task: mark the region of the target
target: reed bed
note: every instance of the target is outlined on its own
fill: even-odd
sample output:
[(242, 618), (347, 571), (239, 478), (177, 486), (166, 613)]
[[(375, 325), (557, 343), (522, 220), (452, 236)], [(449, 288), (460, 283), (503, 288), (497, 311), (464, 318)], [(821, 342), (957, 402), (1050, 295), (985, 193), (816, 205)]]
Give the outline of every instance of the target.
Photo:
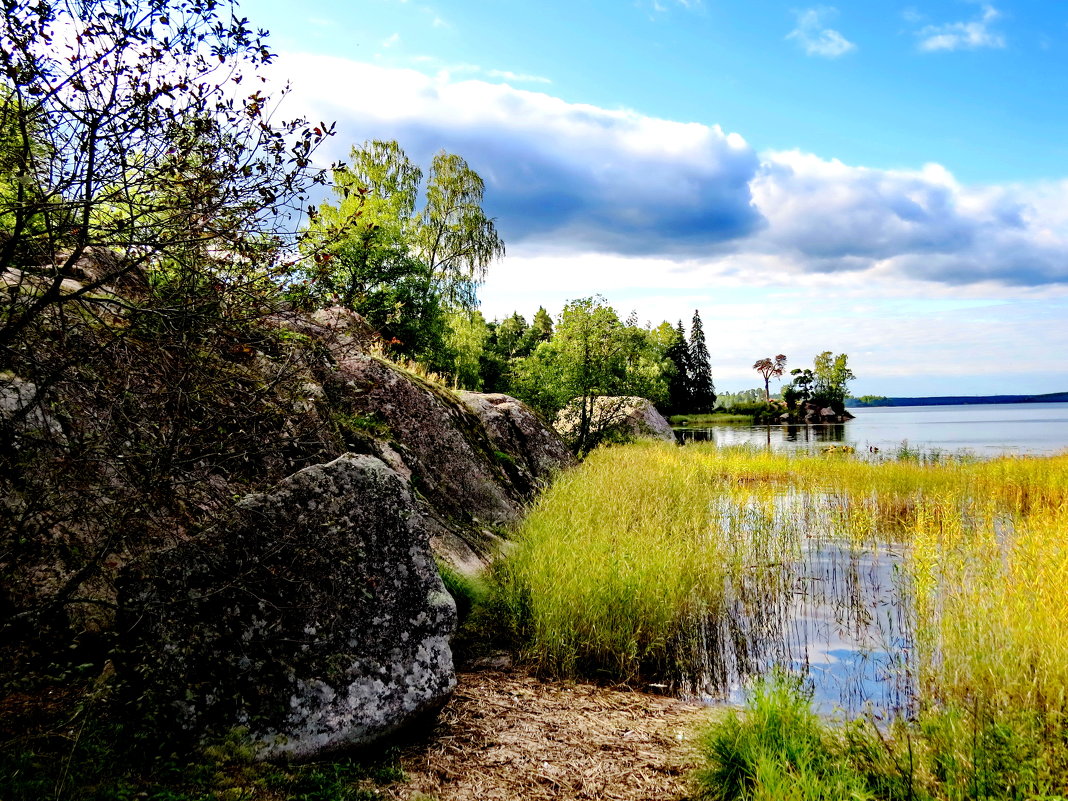
[[(892, 547), (900, 556), (893, 602), (909, 633), (897, 643), (914, 698), (906, 710), (919, 721), (868, 735), (898, 771), (907, 745), (910, 795), (921, 785), (930, 797), (1027, 797), (1027, 793), (1068, 796), (1068, 483), (1068, 456), (979, 460), (961, 458), (870, 460), (847, 454), (800, 454), (694, 444), (683, 448), (645, 443), (597, 451), (542, 496), (518, 531), (516, 550), (496, 570), (493, 593), (526, 657), (542, 672), (566, 676), (589, 676), (624, 682), (675, 682), (690, 671), (725, 682), (766, 667), (799, 596), (814, 592), (820, 581), (802, 585), (797, 569), (811, 554), (840, 549), (844, 576), (850, 555)], [(842, 624), (858, 626), (875, 613), (857, 584), (855, 564), (840, 601)], [(989, 795), (1000, 784), (1008, 795)]]

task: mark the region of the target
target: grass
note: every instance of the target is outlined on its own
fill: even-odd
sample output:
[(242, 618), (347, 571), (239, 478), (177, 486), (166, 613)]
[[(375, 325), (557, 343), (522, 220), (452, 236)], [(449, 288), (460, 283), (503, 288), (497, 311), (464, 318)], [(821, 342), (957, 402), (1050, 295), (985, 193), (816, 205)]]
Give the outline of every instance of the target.
[(395, 753), (391, 752), (298, 765), (276, 765), (253, 762), (238, 732), (232, 739), (207, 744), (179, 756), (159, 737), (109, 719), (106, 715), (80, 711), (69, 730), (28, 731), (0, 747), (0, 785), (3, 801), (123, 801), (142, 798), (151, 801), (363, 801), (385, 798), (385, 787), (405, 779)]
[(705, 765), (694, 774), (695, 798), (710, 801), (733, 801), (737, 799), (796, 799), (800, 801), (861, 801), (872, 798), (865, 777), (843, 756), (845, 748), (843, 739), (826, 726), (810, 708), (809, 700), (796, 681), (781, 675), (755, 683), (743, 716), (731, 710), (724, 720), (709, 727), (700, 740), (698, 748)]
[(753, 416), (746, 414), (735, 414), (723, 412), (722, 413), (683, 415), (670, 416), (669, 421), (673, 427), (688, 428), (699, 428), (725, 424), (750, 425), (753, 421)]
[[(598, 451), (543, 495), (518, 531), (516, 550), (496, 568), (493, 592), (525, 657), (543, 673), (630, 682), (675, 680), (683, 687), (687, 668), (715, 678), (745, 675), (744, 664), (727, 671), (717, 660), (741, 659), (778, 635), (762, 614), (786, 604), (798, 587), (789, 567), (820, 543), (831, 543), (847, 552), (891, 545), (902, 555), (895, 604), (913, 634), (903, 668), (914, 693), (915, 723), (851, 734), (836, 758), (853, 760), (867, 777), (866, 792), (879, 797), (981, 798), (1068, 797), (1068, 479), (1068, 456), (979, 460), (955, 458), (868, 461), (841, 454), (821, 455), (643, 443)], [(825, 776), (814, 778), (780, 755), (758, 759), (769, 788), (736, 797), (840, 797), (818, 789)], [(853, 779), (829, 778), (849, 798)], [(784, 787), (805, 788), (809, 782), (815, 795), (796, 795)], [(742, 738), (745, 728), (737, 721), (730, 737)], [(734, 652), (715, 651), (733, 637)], [(857, 615), (865, 614), (864, 597), (856, 597)], [(758, 706), (778, 695), (757, 696)]]

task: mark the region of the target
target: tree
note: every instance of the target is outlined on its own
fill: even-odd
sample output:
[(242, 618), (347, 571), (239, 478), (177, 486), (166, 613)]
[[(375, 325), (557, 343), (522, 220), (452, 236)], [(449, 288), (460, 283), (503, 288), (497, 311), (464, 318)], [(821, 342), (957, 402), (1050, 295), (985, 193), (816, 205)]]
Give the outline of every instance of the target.
[(512, 316), (499, 323), (496, 328), (496, 350), (503, 358), (512, 359), (519, 355), (527, 355), (523, 352), (528, 344), (526, 335), (528, 330), (525, 319), (515, 311)]
[(531, 325), (531, 332), (535, 337), (537, 342), (547, 341), (553, 336), (553, 324), (552, 319), (544, 307), (539, 306)]
[[(383, 297), (393, 301), (396, 312), (393, 321), (375, 321), (387, 340), (397, 339), (389, 324), (405, 317), (424, 317), (436, 307), (442, 315), (453, 310), (473, 311), (477, 306), (476, 291), (491, 264), (506, 251), (492, 220), (481, 210), (485, 183), (461, 157), (441, 151), (433, 157), (424, 187), (422, 171), (407, 156), (396, 141), (373, 140), (351, 149), (351, 165), (334, 169), (334, 192), (338, 205), (321, 204), (309, 224), (310, 241), (323, 253), (307, 265), (312, 298), (321, 303), (332, 299), (364, 315), (367, 308), (382, 304)], [(441, 360), (427, 342), (400, 341), (400, 350), (409, 355)], [(420, 188), (426, 195), (422, 210), (417, 208)]]
[[(156, 269), (168, 258), (172, 269), (195, 270), (228, 288), (228, 296), (248, 304), (264, 294), (285, 272), (283, 255), (292, 244), (305, 193), (317, 176), (310, 172), (313, 150), (332, 130), (324, 124), (309, 126), (303, 119), (281, 124), (271, 118), (276, 101), (244, 81), (274, 57), (229, 1), (66, 0), (42, 3), (17, 0), (8, 4), (0, 28), (0, 74), (5, 80), (0, 163), (14, 192), (0, 192), (0, 217), (8, 234), (0, 247), (0, 271), (9, 287), (0, 307), (0, 359), (10, 365), (16, 341), (49, 310), (71, 304), (100, 308), (99, 290), (134, 271)], [(76, 289), (64, 290), (63, 282), (90, 248), (108, 249), (107, 266)], [(227, 259), (207, 257), (225, 252)]]
[(770, 403), (770, 379), (773, 377), (781, 377), (784, 372), (787, 359), (785, 355), (779, 354), (773, 358), (764, 358), (757, 361), (752, 367), (763, 377), (765, 385), (765, 401)]
[(689, 362), (691, 386), (690, 391), (691, 412), (696, 413), (711, 412), (715, 405), (716, 395), (711, 371), (709, 354), (707, 348), (700, 315), (696, 309), (692, 320), (689, 350)]
[(813, 371), (814, 378), (813, 391), (813, 399), (826, 404), (840, 414), (844, 409), (844, 402), (848, 392), (848, 382), (856, 377), (848, 366), (848, 357), (845, 353), (836, 355), (829, 351), (824, 351), (815, 357)]
[(516, 394), (548, 418), (566, 406), (574, 408), (577, 423), (571, 439), (576, 451), (585, 452), (597, 445), (613, 422), (611, 410), (606, 414), (603, 402), (598, 406), (598, 397), (638, 395), (660, 403), (666, 398), (669, 367), (655, 341), (654, 332), (639, 327), (633, 318), (622, 324), (614, 309), (606, 305), (602, 297), (576, 299), (565, 305), (550, 341), (540, 343), (530, 357), (515, 362), (513, 382)]
[(481, 390), (480, 360), (490, 333), (482, 314), (478, 311), (470, 312), (455, 310), (448, 313), (448, 326), (446, 338), (446, 344), (452, 356), (452, 362), (449, 366), (456, 387), (472, 390)]
[(787, 403), (788, 408), (792, 409), (812, 399), (812, 390), (815, 379), (813, 371), (807, 368), (796, 368), (790, 371), (794, 379), (782, 389), (783, 400)]
[(671, 363), (673, 368), (668, 383), (668, 408), (669, 414), (688, 414), (693, 408), (692, 390), (693, 384), (692, 372), (690, 362), (690, 351), (682, 321), (680, 319), (675, 330), (673, 340), (665, 355)]
[[(227, 0), (11, 0), (0, 23), (0, 277), (0, 372), (9, 412), (0, 416), (0, 587), (6, 612), (20, 591), (33, 586), (32, 565), (52, 564), (59, 579), (40, 588), (39, 604), (1, 622), (0, 639), (7, 641), (9, 623), (32, 633), (62, 622), (74, 610), (106, 602), (106, 567), (115, 553), (129, 560), (163, 530), (176, 537), (193, 519), (204, 524), (231, 499), (215, 496), (209, 475), (246, 480), (258, 473), (277, 480), (305, 457), (319, 425), (294, 412), (284, 434), (278, 424), (296, 399), (295, 360), (278, 359), (279, 329), (259, 324), (278, 307), (299, 237), (297, 226), (308, 190), (323, 177), (311, 165), (316, 146), (332, 133), (329, 125), (277, 121), (274, 110), (285, 92), (269, 97), (260, 71), (273, 58), (263, 39)], [(32, 417), (55, 424), (23, 427)]]

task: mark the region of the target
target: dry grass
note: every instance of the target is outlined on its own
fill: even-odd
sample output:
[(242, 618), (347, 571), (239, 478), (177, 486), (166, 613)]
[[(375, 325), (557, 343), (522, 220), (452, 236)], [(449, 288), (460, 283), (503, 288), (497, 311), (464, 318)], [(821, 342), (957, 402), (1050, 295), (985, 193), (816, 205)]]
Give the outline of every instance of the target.
[(687, 775), (697, 763), (692, 740), (696, 724), (714, 714), (707, 707), (661, 696), (569, 682), (547, 682), (522, 674), (487, 671), (460, 675), (456, 693), (444, 709), (428, 743), (407, 749), (401, 760), (409, 781), (390, 788), (389, 797), (412, 801), (429, 797), (439, 801), (536, 801), (540, 799), (613, 799), (622, 801), (686, 799)]

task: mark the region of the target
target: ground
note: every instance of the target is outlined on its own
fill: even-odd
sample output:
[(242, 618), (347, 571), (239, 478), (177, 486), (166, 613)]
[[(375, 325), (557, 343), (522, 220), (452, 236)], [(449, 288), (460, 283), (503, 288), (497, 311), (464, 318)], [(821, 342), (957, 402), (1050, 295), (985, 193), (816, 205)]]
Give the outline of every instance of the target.
[(442, 712), (428, 741), (406, 748), (401, 761), (408, 781), (389, 787), (388, 797), (410, 801), (513, 801), (611, 799), (623, 801), (684, 799), (687, 795), (687, 777), (695, 762), (692, 743), (697, 727), (711, 714), (708, 707), (644, 692), (610, 689), (584, 683), (546, 682), (522, 673), (487, 670), (460, 674), (458, 688)]

